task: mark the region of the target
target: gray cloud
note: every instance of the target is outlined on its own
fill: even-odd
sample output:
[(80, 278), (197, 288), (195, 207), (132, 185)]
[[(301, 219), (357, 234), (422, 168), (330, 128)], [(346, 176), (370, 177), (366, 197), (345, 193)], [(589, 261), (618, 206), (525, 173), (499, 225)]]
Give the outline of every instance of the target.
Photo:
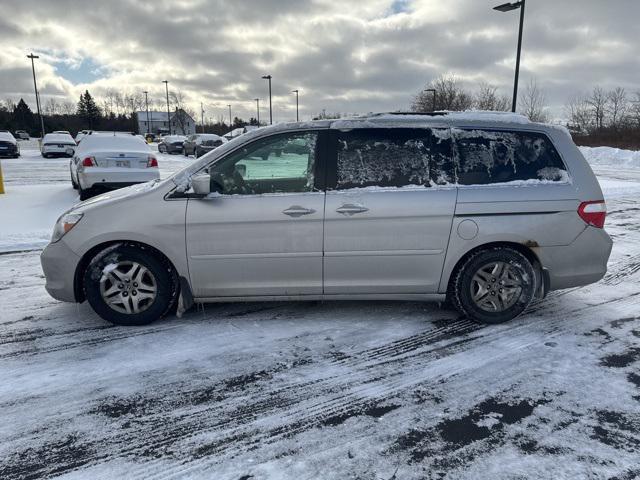
[[(168, 79), (172, 89), (180, 89), (194, 107), (204, 101), (208, 116), (218, 116), (230, 102), (237, 114), (246, 117), (255, 113), (253, 98), (260, 97), (266, 107), (266, 82), (259, 77), (267, 72), (274, 76), (274, 116), (281, 121), (295, 116), (292, 89), (299, 88), (303, 118), (321, 111), (365, 112), (408, 108), (413, 95), (436, 75), (454, 72), (472, 89), (480, 80), (496, 84), (506, 96), (511, 92), (518, 12), (502, 14), (490, 9), (496, 2), (480, 0), (409, 0), (399, 14), (392, 14), (392, 0), (349, 2), (325, 0), (159, 0), (146, 2), (134, 0), (89, 1), (73, 0), (5, 0), (3, 10), (12, 13), (0, 19), (0, 96), (33, 100), (31, 72), (25, 55), (32, 50), (42, 54), (37, 66), (43, 95), (76, 100), (81, 90), (88, 89), (98, 96), (110, 87), (134, 91), (148, 90), (159, 102), (164, 94), (162, 80)], [(569, 95), (600, 85), (608, 88), (619, 85), (637, 91), (640, 54), (638, 50), (640, 3), (635, 0), (600, 1), (594, 0), (537, 0), (527, 5), (522, 72), (524, 82), (534, 75), (558, 113)], [(104, 67), (105, 76), (89, 83), (76, 85), (59, 76), (53, 65), (62, 58), (89, 59)]]

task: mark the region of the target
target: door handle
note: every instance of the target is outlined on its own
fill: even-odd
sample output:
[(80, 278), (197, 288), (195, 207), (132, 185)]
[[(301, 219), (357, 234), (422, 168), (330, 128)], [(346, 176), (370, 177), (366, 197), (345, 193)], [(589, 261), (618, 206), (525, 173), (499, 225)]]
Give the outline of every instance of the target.
[(348, 215), (350, 216), (359, 213), (363, 213), (368, 211), (369, 209), (361, 205), (353, 204), (345, 204), (335, 210), (338, 213)]
[(296, 218), (305, 215), (313, 214), (317, 211), (313, 209), (309, 209), (299, 206), (295, 205), (291, 207), (290, 207), (282, 212), (286, 215)]

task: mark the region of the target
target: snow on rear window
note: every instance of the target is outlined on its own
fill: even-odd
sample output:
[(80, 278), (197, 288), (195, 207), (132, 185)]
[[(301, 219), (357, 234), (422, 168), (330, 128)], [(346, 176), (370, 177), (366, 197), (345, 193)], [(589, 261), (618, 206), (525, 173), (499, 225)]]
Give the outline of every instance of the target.
[(452, 132), (455, 139), (454, 146), (454, 161), (458, 183), (464, 185), (477, 185), (536, 180), (543, 182), (568, 182), (569, 178), (565, 165), (551, 142), (544, 134), (532, 132), (511, 132), (475, 129), (466, 130), (453, 128)]
[(347, 132), (340, 132), (338, 140), (337, 171), (337, 185), (339, 189), (360, 188), (374, 186), (379, 187), (428, 186), (449, 184), (454, 180), (452, 175), (450, 134), (448, 130), (410, 129), (396, 129), (360, 129)]

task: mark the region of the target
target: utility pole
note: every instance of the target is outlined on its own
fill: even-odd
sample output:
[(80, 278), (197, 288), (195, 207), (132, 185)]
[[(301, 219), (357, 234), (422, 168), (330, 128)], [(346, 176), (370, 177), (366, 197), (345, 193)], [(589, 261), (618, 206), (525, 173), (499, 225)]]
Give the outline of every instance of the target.
[(43, 120), (41, 112), (40, 102), (36, 79), (34, 60), (40, 57), (32, 53), (29, 55), (27, 55), (27, 58), (31, 59), (35, 93), (37, 110), (40, 122), (41, 130), (41, 141), (44, 137), (45, 133)]
[(231, 108), (231, 104), (228, 105), (229, 112), (230, 124), (229, 122), (230, 131), (232, 131), (233, 130), (232, 125), (232, 117)]
[(256, 103), (257, 117), (257, 121), (259, 127), (260, 125), (260, 113), (259, 102), (259, 98), (255, 98)]
[(164, 83), (166, 88), (166, 93), (167, 113), (167, 118), (169, 130), (169, 135), (173, 134), (172, 133), (171, 124), (170, 112), (169, 99), (168, 85), (169, 81), (165, 80), (161, 82)]
[(296, 122), (299, 122), (299, 91), (300, 90), (296, 89), (291, 92), (296, 94)]
[(147, 134), (151, 133), (150, 132), (150, 119), (148, 101), (148, 91), (144, 91), (145, 99), (146, 110), (147, 124)]
[(272, 80), (272, 76), (270, 75), (266, 75), (262, 76), (262, 79), (266, 79), (268, 80), (269, 90), (269, 108), (270, 122), (270, 126), (273, 122), (272, 109), (272, 86), (271, 82)]

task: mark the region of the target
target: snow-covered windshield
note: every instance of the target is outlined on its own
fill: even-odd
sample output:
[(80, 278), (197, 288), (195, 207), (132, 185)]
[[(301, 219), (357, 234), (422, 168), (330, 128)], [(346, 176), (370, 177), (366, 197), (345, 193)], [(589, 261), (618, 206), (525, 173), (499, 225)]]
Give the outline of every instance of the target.
[(74, 139), (68, 134), (46, 134), (43, 139), (43, 143), (57, 143), (64, 144), (75, 145)]

